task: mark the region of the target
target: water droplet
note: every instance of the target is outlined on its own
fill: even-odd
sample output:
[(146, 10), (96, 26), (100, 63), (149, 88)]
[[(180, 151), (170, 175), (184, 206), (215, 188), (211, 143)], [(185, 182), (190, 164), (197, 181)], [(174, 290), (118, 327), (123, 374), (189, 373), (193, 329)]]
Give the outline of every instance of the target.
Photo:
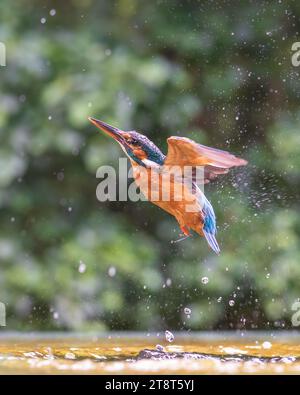
[(156, 350), (160, 352), (163, 352), (164, 351), (164, 347), (158, 344), (156, 346)]
[(59, 317), (59, 313), (58, 312), (54, 312), (53, 315), (53, 317), (56, 321)]
[(81, 262), (80, 260), (78, 269), (79, 273), (84, 273), (86, 270), (86, 265), (82, 260)]
[(112, 266), (108, 269), (108, 274), (110, 277), (114, 277), (116, 274), (116, 268)]
[(48, 117), (48, 120), (52, 120), (52, 116), (50, 114)]
[(184, 309), (184, 313), (187, 315), (191, 315), (192, 311), (190, 308), (185, 307)]
[(51, 9), (49, 13), (51, 17), (52, 16), (55, 16), (56, 14), (56, 10), (55, 9)]
[(57, 175), (57, 180), (59, 181), (63, 181), (64, 179), (64, 172), (62, 171), (60, 172), (58, 172)]
[(169, 278), (167, 279), (166, 280), (166, 284), (168, 287), (171, 286), (172, 282), (173, 281)]
[(218, 304), (219, 303), (222, 301), (222, 297), (219, 297), (217, 300)]
[(209, 282), (209, 278), (207, 277), (202, 277), (201, 281), (203, 284), (207, 284)]
[(230, 300), (229, 303), (229, 304), (232, 308), (235, 304), (235, 301), (234, 300)]
[(165, 333), (165, 337), (168, 342), (173, 342), (174, 340), (174, 336), (170, 331), (166, 330)]
[(262, 347), (265, 349), (269, 349), (273, 346), (272, 345), (270, 342), (266, 341), (262, 343)]
[(47, 23), (46, 22), (46, 18), (41, 18), (40, 22), (43, 24)]
[(67, 352), (65, 355), (65, 358), (68, 359), (74, 359), (72, 360), (76, 359), (76, 358), (75, 354), (71, 352)]

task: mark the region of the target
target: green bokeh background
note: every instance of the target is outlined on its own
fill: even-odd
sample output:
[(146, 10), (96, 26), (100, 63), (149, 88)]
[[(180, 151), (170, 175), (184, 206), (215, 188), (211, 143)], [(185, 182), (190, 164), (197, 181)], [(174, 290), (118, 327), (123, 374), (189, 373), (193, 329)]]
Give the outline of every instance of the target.
[[(7, 47), (7, 67), (0, 67), (0, 300), (7, 306), (7, 330), (137, 330), (190, 329), (194, 330), (291, 328), (292, 303), (300, 297), (300, 219), (299, 215), (300, 115), (300, 69), (291, 64), (292, 43), (300, 40), (300, 3), (295, 1), (147, 1), (127, 0), (105, 1), (82, 0), (56, 1), (5, 1), (0, 2), (0, 39)], [(206, 187), (206, 194), (214, 205), (218, 220), (221, 255), (216, 257), (199, 236), (175, 245), (169, 243), (179, 235), (176, 220), (147, 202), (99, 202), (96, 198), (96, 169), (103, 164), (118, 167), (118, 158), (124, 155), (118, 146), (97, 131), (87, 120), (87, 116), (94, 116), (123, 129), (142, 131), (166, 152), (166, 138), (171, 135), (187, 136), (205, 144), (229, 150), (248, 159), (249, 167), (237, 170)], [(183, 313), (186, 306), (193, 310), (190, 319)], [(208, 277), (208, 284), (203, 284), (202, 277)]]

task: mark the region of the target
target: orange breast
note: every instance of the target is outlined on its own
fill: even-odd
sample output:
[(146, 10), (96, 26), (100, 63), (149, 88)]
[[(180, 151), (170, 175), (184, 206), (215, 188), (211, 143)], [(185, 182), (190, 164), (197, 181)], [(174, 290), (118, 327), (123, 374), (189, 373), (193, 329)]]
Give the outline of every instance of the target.
[(135, 181), (146, 198), (154, 204), (158, 206), (172, 215), (175, 216), (180, 225), (186, 225), (202, 235), (203, 218), (201, 205), (195, 194), (182, 182), (177, 180), (169, 174), (161, 174), (158, 170), (147, 169), (134, 164), (133, 167)]

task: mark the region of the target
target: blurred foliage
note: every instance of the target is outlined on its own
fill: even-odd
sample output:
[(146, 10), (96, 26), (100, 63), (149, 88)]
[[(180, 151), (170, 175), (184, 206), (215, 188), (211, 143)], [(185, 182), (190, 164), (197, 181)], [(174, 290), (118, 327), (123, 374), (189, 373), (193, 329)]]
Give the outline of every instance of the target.
[[(300, 220), (299, 216), (300, 118), (299, 96), (300, 88), (299, 69), (291, 65), (291, 43), (299, 41), (300, 21), (300, 3), (293, 0), (236, 2), (232, 1), (143, 1), (131, 0), (101, 1), (86, 0), (50, 1), (0, 2), (0, 40), (7, 46), (7, 67), (0, 67), (0, 274), (0, 299), (8, 307), (7, 329), (79, 330), (124, 329), (128, 330), (266, 328), (291, 328), (292, 303), (300, 297)], [(216, 257), (199, 236), (175, 245), (169, 244), (179, 233), (176, 221), (158, 208), (146, 202), (101, 203), (96, 200), (96, 169), (103, 164), (116, 165), (123, 154), (117, 145), (97, 132), (87, 120), (87, 116), (94, 116), (123, 129), (141, 130), (166, 152), (166, 137), (176, 134), (190, 137), (200, 142), (232, 151), (248, 159), (250, 164), (206, 187), (206, 193), (216, 209), (222, 255)], [(189, 319), (183, 312), (186, 306), (193, 310)]]

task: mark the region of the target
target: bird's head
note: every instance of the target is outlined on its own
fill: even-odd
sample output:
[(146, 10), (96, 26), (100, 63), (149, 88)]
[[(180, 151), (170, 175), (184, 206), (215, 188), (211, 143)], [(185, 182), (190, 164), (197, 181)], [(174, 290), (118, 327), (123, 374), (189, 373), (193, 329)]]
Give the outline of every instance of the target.
[(129, 158), (131, 160), (142, 166), (147, 167), (152, 163), (155, 164), (162, 165), (164, 161), (165, 157), (155, 144), (152, 142), (145, 136), (135, 131), (123, 131), (119, 129), (101, 121), (90, 117), (89, 120), (97, 127), (115, 140), (119, 143), (123, 150)]

